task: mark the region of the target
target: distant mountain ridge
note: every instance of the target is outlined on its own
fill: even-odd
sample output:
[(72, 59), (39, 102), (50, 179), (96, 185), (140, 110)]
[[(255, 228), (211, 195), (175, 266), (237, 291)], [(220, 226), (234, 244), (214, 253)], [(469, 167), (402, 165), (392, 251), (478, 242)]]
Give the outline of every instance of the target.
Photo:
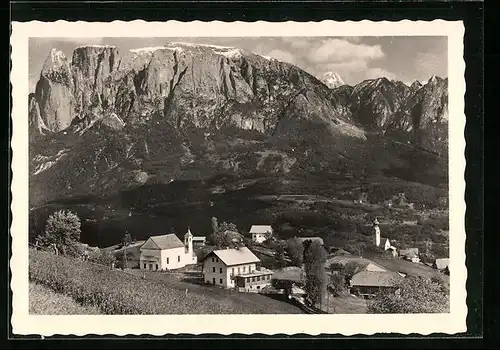
[[(135, 49), (124, 53), (114, 46), (87, 45), (75, 49), (70, 62), (59, 50), (51, 50), (43, 67), (34, 93), (28, 96), (30, 135), (30, 205), (36, 205), (58, 198), (87, 193), (102, 195), (152, 183), (166, 184), (176, 179), (205, 179), (225, 172), (242, 177), (279, 175), (296, 179), (312, 172), (338, 172), (340, 167), (354, 172), (369, 168), (375, 172), (402, 173), (416, 181), (427, 181), (428, 173), (441, 174), (446, 161), (444, 130), (447, 130), (447, 79), (431, 78), (425, 86), (409, 85), (383, 78), (368, 80), (354, 86), (343, 85), (332, 89), (316, 78), (293, 65), (236, 48), (185, 43), (169, 43), (164, 46)], [(424, 169), (418, 167), (421, 156), (432, 164)]]

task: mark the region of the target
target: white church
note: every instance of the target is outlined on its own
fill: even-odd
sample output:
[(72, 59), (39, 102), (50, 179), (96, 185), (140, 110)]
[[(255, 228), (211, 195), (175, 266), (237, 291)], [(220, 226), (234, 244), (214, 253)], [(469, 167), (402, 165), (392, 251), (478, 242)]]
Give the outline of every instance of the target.
[(139, 268), (143, 270), (161, 271), (168, 270), (173, 270), (181, 268), (187, 265), (192, 265), (197, 263), (197, 257), (193, 250), (193, 236), (189, 228), (184, 236), (184, 243), (174, 234), (170, 234), (155, 236), (151, 236), (140, 248), (140, 257)]
[(382, 238), (380, 234), (380, 230), (378, 218), (375, 218), (374, 223), (373, 221), (374, 237), (374, 242), (373, 242), (376, 247), (380, 247), (384, 249), (386, 251), (391, 251), (391, 252), (393, 256), (397, 256), (397, 248), (393, 246), (388, 238)]

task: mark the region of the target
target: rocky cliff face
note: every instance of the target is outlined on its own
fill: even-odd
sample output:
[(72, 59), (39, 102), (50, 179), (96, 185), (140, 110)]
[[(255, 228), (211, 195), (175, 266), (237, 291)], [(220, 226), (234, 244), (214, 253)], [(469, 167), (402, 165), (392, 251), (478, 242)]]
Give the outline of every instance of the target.
[[(445, 118), (440, 116), (446, 109), (443, 97), (447, 87), (438, 78), (412, 93), (411, 87), (383, 78), (363, 82), (353, 87), (346, 85), (330, 89), (317, 79), (295, 66), (235, 48), (184, 43), (170, 43), (161, 47), (144, 48), (123, 52), (112, 46), (83, 46), (75, 49), (70, 63), (59, 50), (52, 50), (43, 67), (35, 93), (29, 96), (30, 146), (30, 201), (33, 206), (54, 198), (79, 194), (102, 194), (153, 183), (164, 184), (176, 179), (204, 179), (223, 172), (244, 176), (279, 174), (293, 174), (300, 178), (312, 171), (320, 172), (335, 171), (336, 162), (349, 160), (353, 172), (380, 156), (385, 159), (398, 159), (401, 155), (387, 151), (386, 140), (370, 137), (370, 133), (393, 131), (394, 139), (402, 138), (395, 130), (409, 136), (415, 128), (425, 130), (435, 123), (428, 121), (437, 117), (445, 125)], [(433, 139), (424, 132), (417, 138), (409, 138), (410, 142)], [(384, 160), (378, 168), (395, 166)]]
[(217, 127), (230, 124), (242, 129), (270, 132), (277, 126), (279, 116), (293, 99), (306, 92), (315, 96), (320, 104), (316, 108), (327, 108), (332, 120), (336, 118), (336, 106), (328, 104), (329, 92), (324, 89), (318, 80), (295, 66), (233, 48), (178, 43), (160, 47), (136, 49), (121, 55), (117, 48), (106, 46), (88, 46), (77, 48), (73, 54), (71, 68), (61, 53), (51, 53), (42, 72), (36, 95), (41, 107), (42, 118), (51, 131), (59, 131), (68, 127), (73, 120), (94, 120), (107, 115), (116, 115), (125, 123), (140, 124), (147, 121), (153, 114), (161, 114), (165, 120), (179, 128), (186, 126), (203, 127)]
[(370, 130), (378, 130), (401, 141), (408, 142), (431, 151), (439, 151), (440, 155), (446, 153), (443, 147), (447, 144), (448, 96), (447, 79), (433, 77), (424, 85), (417, 81), (408, 86), (404, 83), (383, 78), (364, 81), (353, 88), (345, 86), (332, 90), (335, 97), (344, 107), (344, 115), (348, 114), (353, 121)]
[(58, 131), (64, 129), (69, 126), (74, 116), (73, 109), (72, 82), (70, 65), (63, 52), (52, 49), (43, 66), (41, 71), (40, 78), (36, 86), (34, 98), (38, 104), (41, 118), (43, 122), (50, 131)]
[(433, 76), (424, 86), (417, 90), (408, 98), (395, 115), (389, 130), (391, 132), (401, 136), (402, 132), (407, 134), (403, 138), (426, 149), (434, 151), (444, 155), (447, 151), (448, 137), (447, 139), (448, 127), (448, 80)]

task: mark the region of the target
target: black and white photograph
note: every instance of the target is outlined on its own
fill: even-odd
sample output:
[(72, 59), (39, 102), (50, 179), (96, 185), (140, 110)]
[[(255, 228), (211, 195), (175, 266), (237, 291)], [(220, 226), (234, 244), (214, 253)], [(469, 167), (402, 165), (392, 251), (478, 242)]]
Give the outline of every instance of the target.
[[(314, 24), (296, 23), (296, 35), (275, 23), (266, 30), (246, 22), (231, 29), (231, 23), (206, 24), (208, 31), (196, 24), (175, 23), (187, 30), (154, 30), (143, 23), (120, 33), (118, 23), (39, 23), (18, 32), (24, 41), (13, 55), (22, 55), (20, 82), (11, 77), (15, 96), (13, 151), (13, 177), (19, 192), (13, 192), (13, 269), (20, 287), (12, 289), (21, 317), (37, 329), (46, 329), (41, 317), (79, 316), (91, 334), (107, 328), (105, 315), (121, 315), (125, 334), (170, 332), (176, 316), (190, 316), (200, 333), (216, 329), (218, 333), (249, 327), (241, 333), (266, 332), (256, 325), (270, 316), (287, 316), (279, 320), (304, 330), (319, 322), (324, 331), (326, 318), (361, 332), (364, 316), (379, 332), (386, 317), (406, 317), (386, 323), (387, 331), (419, 332), (420, 327), (461, 330), (465, 327), (464, 182), (463, 100), (465, 91), (462, 51), (463, 26), (454, 22), (407, 24), (389, 23), (353, 24), (331, 23), (331, 30), (314, 29)], [(196, 316), (252, 316), (251, 321), (208, 321)], [(168, 324), (147, 319), (161, 315), (169, 318)]]

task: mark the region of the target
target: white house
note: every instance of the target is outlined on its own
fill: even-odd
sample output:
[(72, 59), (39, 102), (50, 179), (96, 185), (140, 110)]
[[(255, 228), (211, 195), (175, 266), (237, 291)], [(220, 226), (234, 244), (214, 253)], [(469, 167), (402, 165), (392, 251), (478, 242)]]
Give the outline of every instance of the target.
[(197, 258), (193, 251), (193, 236), (188, 227), (188, 230), (184, 237), (184, 243), (174, 234), (170, 234), (155, 236), (151, 236), (140, 248), (140, 261), (139, 268), (145, 270), (172, 270), (181, 268), (187, 265), (196, 264), (197, 262)]
[(272, 235), (273, 231), (272, 227), (269, 225), (253, 225), (250, 230), (250, 233), (252, 237), (252, 241), (257, 243), (261, 243), (268, 239), (269, 236)]
[(203, 277), (205, 283), (219, 286), (225, 288), (233, 288), (240, 287), (237, 281), (246, 282), (242, 287), (246, 289), (258, 290), (271, 282), (272, 271), (260, 268), (260, 259), (253, 254), (247, 247), (241, 247), (239, 248), (230, 248), (213, 251), (203, 259)]

